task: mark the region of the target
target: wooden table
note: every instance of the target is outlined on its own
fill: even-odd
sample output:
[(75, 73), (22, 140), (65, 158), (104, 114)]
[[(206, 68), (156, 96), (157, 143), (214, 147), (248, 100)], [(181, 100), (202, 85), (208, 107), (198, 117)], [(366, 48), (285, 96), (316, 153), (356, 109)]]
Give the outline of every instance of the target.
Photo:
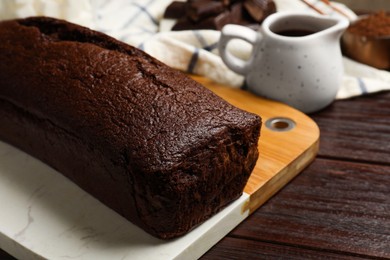
[(268, 259), (272, 258), (287, 259), (323, 259), (390, 258), (390, 91), (343, 101), (337, 101), (331, 106), (322, 111), (312, 115), (321, 130), (320, 151), (314, 162), (277, 194), (204, 255), (202, 259)]
[[(320, 151), (314, 162), (265, 204), (203, 256), (202, 259), (262, 259), (266, 258), (293, 259), (325, 259), (390, 258), (390, 91), (348, 100), (338, 101), (321, 112), (311, 115), (321, 129)], [(14, 259), (0, 249), (0, 260)]]

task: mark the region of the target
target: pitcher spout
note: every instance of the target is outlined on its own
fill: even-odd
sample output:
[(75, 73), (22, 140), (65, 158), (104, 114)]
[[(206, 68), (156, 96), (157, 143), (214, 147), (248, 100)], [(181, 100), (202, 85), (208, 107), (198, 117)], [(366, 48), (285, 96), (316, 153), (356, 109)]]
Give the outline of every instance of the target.
[(266, 19), (263, 24), (263, 32), (268, 35), (277, 37), (282, 36), (302, 36), (319, 37), (328, 35), (334, 38), (340, 37), (343, 32), (349, 25), (349, 20), (345, 18), (336, 18), (319, 15), (312, 14), (300, 13), (281, 12), (272, 15)]
[(321, 19), (325, 19), (329, 21), (329, 24), (333, 24), (328, 28), (324, 30), (324, 34), (328, 34), (334, 38), (340, 38), (342, 34), (346, 29), (349, 25), (349, 23), (350, 23), (348, 19), (341, 17), (333, 18), (325, 17)]

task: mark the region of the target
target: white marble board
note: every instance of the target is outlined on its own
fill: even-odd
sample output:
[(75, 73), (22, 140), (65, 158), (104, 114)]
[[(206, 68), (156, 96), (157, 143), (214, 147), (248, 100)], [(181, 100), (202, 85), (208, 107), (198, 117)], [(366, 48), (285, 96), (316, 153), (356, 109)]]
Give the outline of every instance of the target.
[(0, 142), (0, 247), (19, 259), (157, 259), (196, 259), (203, 254), (237, 225), (248, 216), (248, 211), (242, 212), (243, 205), (249, 200), (249, 195), (245, 194), (224, 210), (185, 236), (171, 241), (163, 241), (155, 238), (146, 233), (95, 199), (56, 171), (34, 158), (8, 144)]

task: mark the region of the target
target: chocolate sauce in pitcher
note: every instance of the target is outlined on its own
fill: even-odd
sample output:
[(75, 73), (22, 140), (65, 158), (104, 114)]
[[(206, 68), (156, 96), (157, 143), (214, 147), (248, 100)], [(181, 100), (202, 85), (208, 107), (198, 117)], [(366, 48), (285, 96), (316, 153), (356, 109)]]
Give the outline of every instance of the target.
[(276, 34), (284, 36), (293, 37), (301, 37), (310, 35), (316, 33), (316, 31), (301, 29), (286, 29), (288, 30), (283, 30), (275, 32)]

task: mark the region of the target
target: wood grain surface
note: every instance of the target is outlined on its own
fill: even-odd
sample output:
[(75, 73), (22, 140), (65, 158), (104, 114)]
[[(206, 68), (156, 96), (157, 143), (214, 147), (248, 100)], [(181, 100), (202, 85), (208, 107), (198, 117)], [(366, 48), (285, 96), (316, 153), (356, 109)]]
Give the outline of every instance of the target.
[(389, 92), (342, 101), (338, 101), (332, 106), (320, 113), (313, 115), (314, 119), (320, 127), (322, 134), (320, 156), (363, 162), (374, 163), (390, 165), (390, 111)]
[(335, 101), (330, 107), (310, 116), (319, 124), (321, 133), (319, 154), (313, 163), (225, 238), (204, 255), (202, 259), (390, 259), (390, 95), (390, 91), (346, 100)]

